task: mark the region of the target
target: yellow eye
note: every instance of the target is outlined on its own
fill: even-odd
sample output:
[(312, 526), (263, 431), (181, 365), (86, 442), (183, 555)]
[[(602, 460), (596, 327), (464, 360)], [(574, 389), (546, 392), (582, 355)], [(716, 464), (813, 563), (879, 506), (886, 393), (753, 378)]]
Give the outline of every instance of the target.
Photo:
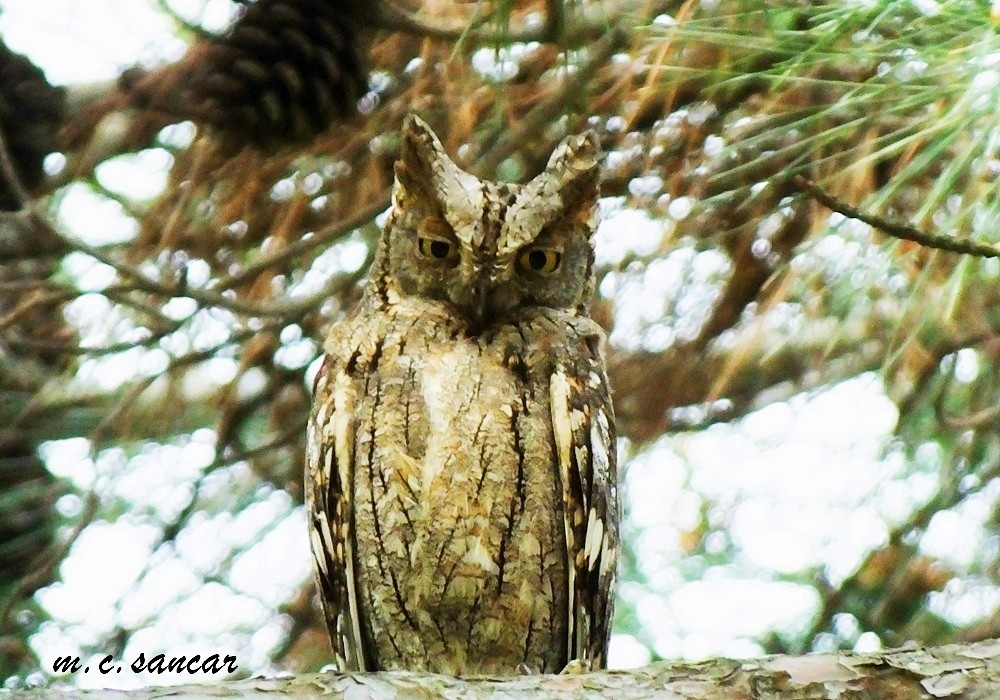
[(458, 256), (458, 247), (456, 243), (450, 240), (452, 236), (450, 227), (440, 217), (431, 215), (420, 220), (416, 228), (417, 240), (417, 249), (421, 256), (430, 260), (439, 262), (456, 263)]
[(418, 237), (418, 249), (421, 255), (434, 260), (443, 261), (453, 259), (457, 253), (455, 246), (451, 243), (440, 239), (424, 237)]
[(540, 248), (529, 248), (520, 254), (518, 258), (518, 263), (522, 269), (531, 272), (542, 275), (549, 275), (557, 271), (560, 265), (562, 254), (556, 250)]

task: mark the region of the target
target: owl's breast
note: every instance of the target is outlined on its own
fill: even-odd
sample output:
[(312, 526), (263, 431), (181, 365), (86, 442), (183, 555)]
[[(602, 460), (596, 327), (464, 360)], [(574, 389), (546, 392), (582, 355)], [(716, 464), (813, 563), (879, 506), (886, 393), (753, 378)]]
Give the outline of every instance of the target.
[(360, 588), (371, 604), (371, 641), (384, 667), (424, 668), (451, 673), (491, 672), (512, 673), (519, 663), (538, 670), (558, 671), (565, 662), (567, 561), (561, 501), (548, 396), (548, 375), (524, 364), (518, 353), (524, 330), (513, 327), (489, 340), (468, 338), (435, 314), (411, 314), (396, 318), (387, 334), (355, 335), (354, 369), (358, 389), (355, 409), (354, 532), (364, 559), (358, 562)]

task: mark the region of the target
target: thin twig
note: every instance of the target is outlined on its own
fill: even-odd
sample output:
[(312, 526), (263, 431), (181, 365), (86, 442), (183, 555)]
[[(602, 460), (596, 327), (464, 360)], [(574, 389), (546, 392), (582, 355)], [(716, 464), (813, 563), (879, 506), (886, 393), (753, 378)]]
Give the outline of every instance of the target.
[[(1000, 474), (1000, 460), (996, 460), (980, 473), (974, 485), (964, 488), (960, 487), (961, 478), (942, 479), (943, 483), (931, 498), (911, 513), (906, 521), (891, 529), (886, 540), (888, 545), (899, 544), (916, 535), (926, 531), (933, 517), (938, 513), (953, 508), (965, 499), (981, 491)], [(836, 587), (827, 582), (824, 574), (818, 574), (814, 583), (823, 596), (820, 613), (815, 617), (812, 626), (801, 639), (812, 640), (821, 632), (828, 629), (835, 614), (841, 612), (844, 601), (856, 596), (862, 587), (860, 579), (867, 566), (882, 548), (870, 550), (852, 574)]]
[(954, 382), (957, 363), (952, 356), (951, 367), (946, 374), (933, 403), (935, 414), (942, 424), (952, 429), (966, 430), (984, 428), (988, 425), (994, 425), (1000, 417), (1000, 403), (963, 415), (952, 415), (945, 409), (945, 401)]
[(132, 281), (137, 289), (167, 298), (180, 297), (190, 297), (203, 306), (223, 308), (237, 315), (259, 317), (284, 317), (293, 316), (317, 305), (342, 286), (341, 278), (332, 279), (321, 291), (309, 296), (268, 303), (261, 301), (250, 302), (210, 290), (187, 285), (184, 280), (176, 283), (165, 282), (151, 278), (134, 266), (116, 259), (100, 248), (70, 237), (39, 215), (36, 219), (38, 225), (46, 227), (55, 236), (73, 249), (82, 252), (111, 267), (124, 277)]
[(72, 300), (80, 295), (79, 290), (64, 289), (55, 291), (39, 292), (26, 297), (11, 311), (0, 317), (0, 332), (20, 321), (26, 316), (43, 312), (60, 304)]
[(995, 426), (1000, 418), (1000, 403), (980, 410), (973, 413), (961, 416), (956, 416), (947, 414), (942, 411), (940, 417), (942, 421), (946, 426), (963, 430), (983, 428), (990, 426)]
[(99, 509), (100, 499), (92, 489), (83, 499), (84, 508), (71, 530), (61, 543), (53, 545), (35, 569), (20, 579), (5, 601), (0, 602), (0, 630), (4, 626), (15, 606), (32, 595), (37, 590), (51, 580), (53, 573), (66, 557), (73, 545), (85, 529), (94, 519)]
[(221, 289), (228, 289), (247, 281), (266, 269), (278, 266), (297, 256), (310, 250), (340, 238), (372, 221), (378, 214), (387, 209), (390, 203), (388, 193), (352, 216), (337, 222), (316, 232), (313, 236), (297, 241), (268, 256), (262, 258), (235, 274), (220, 279), (217, 287)]
[(955, 253), (987, 258), (1000, 257), (1000, 246), (964, 239), (959, 239), (946, 235), (926, 232), (906, 224), (890, 221), (883, 218), (862, 212), (826, 192), (813, 182), (797, 174), (793, 179), (797, 187), (831, 210), (848, 218), (859, 220), (893, 237), (914, 242), (927, 247)]
[(17, 173), (17, 170), (10, 153), (2, 130), (0, 130), (0, 174), (17, 201), (18, 209), (23, 209), (29, 200), (29, 195), (20, 178)]
[(591, 57), (578, 71), (569, 75), (561, 86), (551, 97), (535, 107), (520, 120), (515, 128), (501, 134), (499, 139), (476, 162), (477, 171), (486, 176), (492, 175), (500, 164), (525, 143), (533, 139), (564, 112), (568, 102), (583, 94), (588, 83), (598, 69), (607, 64), (613, 54), (620, 49), (629, 36), (624, 31), (613, 29), (599, 41), (593, 44)]

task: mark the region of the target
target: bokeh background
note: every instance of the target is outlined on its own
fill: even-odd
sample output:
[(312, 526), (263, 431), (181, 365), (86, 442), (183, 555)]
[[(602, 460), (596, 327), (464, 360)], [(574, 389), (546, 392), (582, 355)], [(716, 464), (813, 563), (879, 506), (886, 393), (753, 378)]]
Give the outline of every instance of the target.
[(123, 687), (191, 680), (186, 676), (52, 674), (58, 656), (234, 654), (244, 675), (320, 669), (331, 660), (315, 597), (302, 502), (303, 441), (310, 386), (323, 335), (355, 301), (386, 208), (401, 119), (412, 110), (428, 120), (460, 163), (481, 176), (519, 181), (536, 174), (563, 135), (593, 127), (605, 148), (598, 253), (600, 284), (594, 315), (610, 333), (609, 362), (618, 415), (625, 540), (610, 664), (626, 668), (651, 661), (947, 642), (1000, 637), (1000, 259), (947, 253), (898, 239), (818, 205), (794, 181), (798, 174), (862, 211), (941, 236), (1000, 246), (1000, 8), (975, 0), (675, 2), (664, 0), (435, 2), (350, 0), (0, 0), (0, 396), (0, 681), (8, 687), (62, 682)]

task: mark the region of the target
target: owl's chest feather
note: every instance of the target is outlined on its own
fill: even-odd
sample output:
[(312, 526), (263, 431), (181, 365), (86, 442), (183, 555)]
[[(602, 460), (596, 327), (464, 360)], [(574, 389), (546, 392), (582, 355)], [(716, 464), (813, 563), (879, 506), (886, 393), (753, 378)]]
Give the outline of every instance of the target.
[[(511, 362), (521, 338), (517, 328), (488, 342), (455, 334), (422, 316), (406, 324), (395, 324), (398, 333), (382, 336), (377, 346), (358, 336), (351, 356), (358, 356), (359, 388), (355, 413), (354, 523), (357, 551), (366, 553), (359, 563), (361, 590), (370, 599), (372, 640), (389, 665), (408, 666), (418, 659), (440, 657), (445, 670), (509, 668), (525, 660), (535, 668), (553, 668), (561, 663), (551, 652), (565, 633), (556, 612), (565, 605), (565, 549), (558, 480), (549, 415), (547, 375)], [(476, 661), (465, 657), (472, 648), (482, 651)]]
[[(514, 503), (515, 516), (528, 496), (555, 494), (557, 474), (552, 458), (546, 378), (518, 374), (509, 367), (503, 343), (490, 345), (465, 338), (430, 339), (416, 327), (412, 333), (381, 344), (376, 371), (367, 373), (365, 392), (357, 412), (359, 464), (367, 468), (370, 479), (356, 479), (358, 502), (367, 498), (383, 523), (404, 520), (408, 527), (404, 540), (411, 566), (418, 566), (431, 541), (449, 538), (448, 547), (456, 549), (455, 532), (463, 532), (471, 558), (489, 572), (499, 572), (497, 529), (511, 519), (509, 504)], [(484, 546), (495, 554), (490, 558), (483, 555)]]
[[(418, 369), (407, 368), (406, 374), (414, 379), (412, 390), (419, 396), (422, 417), (427, 423), (423, 459), (424, 471), (420, 489), (426, 493), (434, 492), (436, 479), (450, 466), (454, 469), (459, 463), (475, 469), (476, 463), (509, 442), (497, 438), (509, 426), (516, 404), (522, 403), (521, 393), (525, 390), (507, 368), (498, 363), (495, 357), (470, 343), (463, 342), (432, 349), (420, 360)], [(470, 454), (465, 458), (455, 453), (469, 453), (472, 447), (480, 447), (480, 457)], [(461, 478), (461, 474), (450, 474), (449, 479)]]

